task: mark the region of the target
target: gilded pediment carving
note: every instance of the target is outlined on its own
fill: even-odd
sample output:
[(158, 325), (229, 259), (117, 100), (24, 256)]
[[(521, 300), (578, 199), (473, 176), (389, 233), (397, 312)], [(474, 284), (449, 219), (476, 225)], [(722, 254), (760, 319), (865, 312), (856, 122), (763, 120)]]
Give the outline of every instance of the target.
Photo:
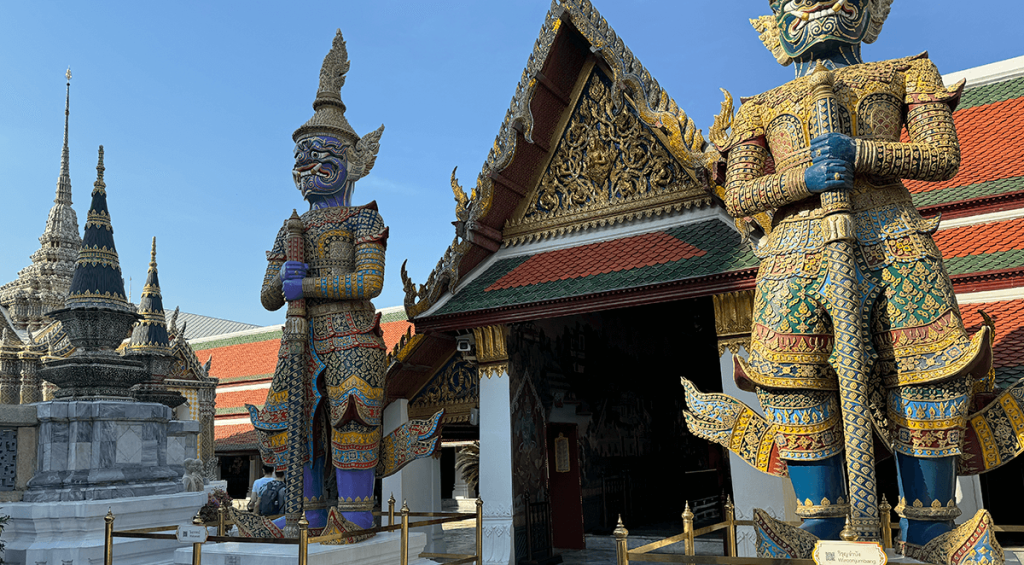
[(548, 165), (536, 186), (523, 201), (504, 229), (503, 238), (507, 246), (576, 231), (679, 210), (709, 203), (710, 199), (704, 184), (674, 158), (658, 135), (639, 118), (632, 101), (627, 95), (621, 109), (617, 114), (611, 81), (596, 67), (590, 74)]

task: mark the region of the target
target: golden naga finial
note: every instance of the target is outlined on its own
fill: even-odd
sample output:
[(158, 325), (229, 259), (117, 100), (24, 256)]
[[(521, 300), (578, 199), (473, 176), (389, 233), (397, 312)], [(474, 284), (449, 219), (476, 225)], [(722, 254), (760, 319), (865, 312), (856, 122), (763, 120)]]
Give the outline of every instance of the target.
[(451, 177), (451, 186), (456, 202), (456, 216), (459, 221), (466, 221), (469, 217), (469, 208), (471, 204), (471, 200), (475, 197), (475, 189), (471, 197), (467, 197), (466, 193), (459, 183), (456, 176), (457, 167), (453, 169)]
[(711, 142), (720, 147), (724, 147), (728, 140), (728, 131), (731, 127), (734, 121), (734, 115), (733, 96), (725, 89), (720, 89), (724, 95), (725, 99), (721, 104), (721, 110), (719, 114), (715, 116), (712, 126), (709, 129), (709, 138)]

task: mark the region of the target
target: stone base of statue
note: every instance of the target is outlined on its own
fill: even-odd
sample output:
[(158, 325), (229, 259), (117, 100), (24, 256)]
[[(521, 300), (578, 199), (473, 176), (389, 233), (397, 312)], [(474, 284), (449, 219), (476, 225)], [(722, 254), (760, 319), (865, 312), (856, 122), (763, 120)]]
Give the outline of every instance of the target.
[[(393, 565), (400, 562), (400, 532), (387, 532), (378, 534), (370, 539), (349, 545), (329, 545), (311, 544), (308, 549), (308, 565)], [(242, 543), (229, 542), (217, 544), (208, 543), (203, 545), (201, 554), (203, 565), (285, 565), (298, 564), (298, 545)], [(409, 564), (414, 565), (429, 565), (435, 562), (418, 558), (426, 544), (426, 533), (409, 531)], [(174, 555), (174, 565), (192, 565), (192, 546), (177, 549)]]
[[(35, 565), (39, 563), (85, 565), (103, 562), (105, 516), (109, 509), (115, 516), (115, 530), (133, 529), (191, 523), (192, 518), (207, 499), (206, 492), (184, 492), (174, 494), (104, 500), (90, 500), (74, 502), (60, 502), (12, 503), (3, 505), (3, 512), (12, 517), (4, 530), (5, 550), (4, 563), (19, 565)], [(175, 540), (165, 540), (114, 538), (114, 562), (120, 565), (151, 565), (172, 563), (174, 551), (182, 546)]]
[(38, 468), (20, 499), (25, 502), (47, 502), (113, 499), (117, 498), (176, 494), (182, 490), (181, 478), (184, 473), (184, 458), (195, 457), (199, 423), (194, 421), (174, 421), (170, 408), (162, 404), (152, 403), (105, 401), (54, 401), (37, 404), (38, 434)]

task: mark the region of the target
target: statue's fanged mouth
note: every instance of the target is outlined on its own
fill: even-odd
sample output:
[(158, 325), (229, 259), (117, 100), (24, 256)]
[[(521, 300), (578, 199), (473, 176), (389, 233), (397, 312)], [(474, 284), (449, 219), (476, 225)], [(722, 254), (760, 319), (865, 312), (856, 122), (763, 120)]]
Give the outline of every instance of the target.
[(841, 15), (851, 19), (856, 17), (856, 9), (848, 4), (846, 0), (829, 0), (815, 3), (810, 6), (800, 6), (798, 0), (792, 0), (783, 7), (784, 13), (794, 16), (794, 21), (789, 30), (794, 33), (801, 31), (810, 21)]

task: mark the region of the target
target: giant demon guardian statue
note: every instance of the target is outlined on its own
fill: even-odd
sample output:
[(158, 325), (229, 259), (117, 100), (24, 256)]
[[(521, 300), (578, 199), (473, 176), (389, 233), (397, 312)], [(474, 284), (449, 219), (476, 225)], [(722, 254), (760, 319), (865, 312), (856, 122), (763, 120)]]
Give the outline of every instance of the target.
[(895, 455), (898, 472), (900, 531), (897, 551), (937, 564), (1002, 560), (986, 510), (954, 529), (956, 476), (986, 471), (1018, 454), (1022, 448), (1012, 437), (983, 444), (979, 439), (998, 412), (1021, 410), (1021, 383), (992, 402), (991, 327), (968, 337), (940, 253), (932, 239), (939, 219), (925, 220), (918, 213), (901, 179), (936, 181), (950, 179), (958, 172), (960, 152), (952, 115), (964, 83), (947, 88), (927, 54), (875, 63), (862, 62), (860, 44), (876, 40), (893, 0), (772, 0), (772, 15), (751, 21), (779, 63), (796, 67), (796, 80), (744, 101), (733, 119), (729, 108), (717, 121), (711, 136), (725, 162), (724, 202), (733, 217), (760, 219), (766, 233), (756, 251), (760, 258), (748, 360), (736, 356), (735, 378), (741, 389), (757, 393), (764, 417), (727, 395), (699, 393), (686, 379), (688, 425), (694, 433), (728, 447), (764, 473), (791, 476), (803, 525), (798, 530), (755, 510), (760, 555), (808, 558), (816, 539), (838, 539), (848, 520), (847, 538), (880, 539), (879, 494), (875, 476), (876, 444)]
[[(386, 353), (378, 314), (370, 300), (382, 291), (387, 230), (375, 202), (362, 206), (351, 206), (354, 183), (373, 168), (383, 127), (360, 138), (348, 123), (340, 94), (349, 65), (345, 43), (339, 30), (322, 66), (313, 117), (294, 132), (295, 150), (294, 182), (311, 208), (300, 216), (294, 212), (279, 232), (270, 252), (261, 294), (262, 305), (272, 311), (288, 303), (288, 313), (277, 368), (263, 409), (248, 406), (264, 462), (286, 472), (288, 499), (285, 517), (274, 521), (241, 515), (239, 522), (244, 532), (258, 536), (293, 535), (303, 512), (311, 530), (329, 534), (355, 531), (373, 526), (374, 478), (391, 474), (410, 461), (432, 454), (437, 446), (441, 411), (427, 420), (412, 420), (382, 439), (382, 413), (385, 402)], [(359, 535), (342, 541), (358, 541)]]

